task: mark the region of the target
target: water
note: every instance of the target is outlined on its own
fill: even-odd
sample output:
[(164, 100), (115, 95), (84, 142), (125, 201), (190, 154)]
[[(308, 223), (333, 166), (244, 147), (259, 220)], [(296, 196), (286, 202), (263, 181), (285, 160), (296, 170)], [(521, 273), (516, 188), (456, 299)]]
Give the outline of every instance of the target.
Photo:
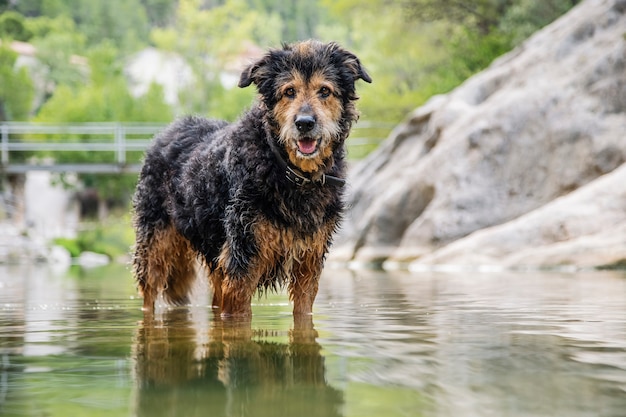
[(294, 323), (285, 294), (254, 300), (252, 322), (222, 322), (207, 308), (207, 294), (200, 294), (190, 308), (160, 309), (153, 318), (143, 318), (130, 274), (122, 265), (90, 270), (56, 271), (43, 266), (0, 266), (0, 416), (9, 416), (381, 416), (626, 416), (626, 275), (622, 272), (483, 274), (407, 274), (326, 270), (312, 321)]

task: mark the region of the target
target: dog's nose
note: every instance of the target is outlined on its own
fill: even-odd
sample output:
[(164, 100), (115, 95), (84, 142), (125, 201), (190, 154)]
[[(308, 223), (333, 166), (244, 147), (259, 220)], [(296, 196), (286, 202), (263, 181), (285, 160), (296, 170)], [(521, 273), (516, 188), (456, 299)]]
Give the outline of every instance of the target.
[(307, 115), (300, 115), (296, 117), (295, 123), (297, 128), (299, 132), (305, 133), (310, 131), (314, 128), (315, 124), (315, 119), (313, 116)]

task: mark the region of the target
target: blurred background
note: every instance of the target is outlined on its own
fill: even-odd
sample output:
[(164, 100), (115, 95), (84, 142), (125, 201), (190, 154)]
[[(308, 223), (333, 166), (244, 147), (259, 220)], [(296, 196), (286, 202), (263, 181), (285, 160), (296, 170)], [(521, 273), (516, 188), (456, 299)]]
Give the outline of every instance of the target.
[[(46, 256), (46, 249), (32, 249), (32, 240), (53, 241), (67, 248), (74, 257), (87, 249), (114, 258), (126, 255), (132, 240), (128, 208), (143, 150), (151, 135), (176, 116), (191, 113), (233, 121), (254, 99), (255, 90), (235, 87), (241, 69), (269, 47), (307, 38), (336, 41), (357, 54), (375, 81), (362, 89), (359, 104), (362, 115), (351, 143), (350, 158), (358, 161), (374, 149), (404, 117), (434, 95), (448, 92), (577, 4), (577, 0), (485, 0), (463, 1), (441, 0), (340, 0), (224, 0), (0, 0), (0, 121), (3, 125), (3, 171), (0, 183), (0, 218), (4, 242), (3, 257)], [(66, 163), (81, 167), (32, 170), (25, 165), (56, 165)], [(133, 145), (118, 149), (120, 140)], [(31, 239), (20, 248), (21, 238)], [(100, 167), (111, 162), (112, 169)]]

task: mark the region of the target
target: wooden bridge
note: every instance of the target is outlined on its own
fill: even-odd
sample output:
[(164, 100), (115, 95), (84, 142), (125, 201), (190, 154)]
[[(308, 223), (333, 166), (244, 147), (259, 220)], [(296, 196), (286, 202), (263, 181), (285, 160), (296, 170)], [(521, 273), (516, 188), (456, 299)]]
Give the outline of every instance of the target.
[[(91, 173), (138, 173), (142, 165), (142, 156), (155, 134), (164, 128), (165, 124), (115, 123), (49, 124), (6, 122), (0, 124), (0, 173), (13, 174), (39, 170), (58, 172)], [(360, 121), (356, 126), (348, 142), (349, 150), (353, 159), (358, 159), (364, 155), (368, 149), (376, 147), (393, 127), (388, 124)]]

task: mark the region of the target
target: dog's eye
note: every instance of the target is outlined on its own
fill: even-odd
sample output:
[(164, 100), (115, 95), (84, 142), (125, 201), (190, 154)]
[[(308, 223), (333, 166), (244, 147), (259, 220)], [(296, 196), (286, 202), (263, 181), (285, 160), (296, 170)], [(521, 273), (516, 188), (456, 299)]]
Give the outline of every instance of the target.
[(331, 92), (330, 88), (326, 87), (322, 87), (319, 91), (319, 93), (322, 98), (326, 98), (330, 96)]
[(284, 95), (288, 97), (289, 98), (294, 98), (296, 94), (296, 92), (294, 88), (292, 87), (285, 89)]

